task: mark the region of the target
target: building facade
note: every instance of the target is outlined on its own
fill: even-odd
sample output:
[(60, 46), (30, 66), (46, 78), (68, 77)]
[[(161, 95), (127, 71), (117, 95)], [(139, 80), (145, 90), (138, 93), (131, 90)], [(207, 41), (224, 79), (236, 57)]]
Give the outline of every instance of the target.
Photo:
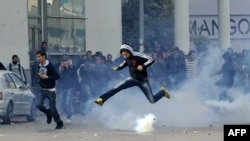
[[(35, 62), (35, 52), (40, 46), (42, 41), (48, 41), (48, 53), (52, 60), (59, 58), (61, 55), (66, 54), (74, 56), (79, 56), (89, 50), (90, 50), (94, 53), (97, 51), (101, 51), (105, 54), (111, 53), (114, 59), (119, 56), (119, 48), (122, 41), (122, 23), (121, 10), (122, 0), (17, 0), (0, 0), (0, 54), (1, 58), (0, 61), (6, 66), (11, 60), (11, 55), (16, 54), (19, 56), (28, 76), (32, 70), (30, 68)], [(196, 31), (189, 31), (191, 36), (204, 36), (211, 40), (213, 46), (218, 46), (218, 0), (188, 0), (189, 14), (189, 21)], [(230, 3), (230, 29), (231, 47), (236, 51), (240, 51), (244, 48), (249, 48), (250, 40), (250, 8), (249, 10), (250, 0), (228, 0)], [(192, 42), (190, 44), (185, 50), (188, 50), (193, 47)]]
[(35, 53), (41, 45), (42, 41), (48, 41), (48, 48), (47, 52), (50, 59), (56, 63), (62, 54), (67, 54), (73, 57), (79, 57), (88, 50), (90, 50), (94, 53), (101, 50), (103, 54), (112, 54), (114, 58), (118, 57), (119, 49), (121, 42), (121, 1), (113, 0), (104, 1), (94, 0), (19, 0), (18, 2), (15, 0), (1, 0), (0, 3), (0, 50), (1, 62), (6, 66), (11, 60), (11, 56), (16, 53), (20, 58), (21, 62), (30, 78), (30, 73), (32, 67), (36, 61)]
[[(201, 35), (207, 38), (211, 41), (211, 45), (214, 46), (219, 46), (218, 36), (219, 30), (218, 14), (219, 12), (218, 7), (219, 0), (189, 0), (189, 18), (191, 25), (196, 30), (190, 31), (191, 35), (197, 36)], [(249, 10), (250, 1), (248, 0), (226, 0), (229, 1), (230, 14), (230, 18), (228, 22), (230, 25), (230, 46), (228, 47), (232, 47), (236, 52), (241, 52), (243, 48), (244, 49), (250, 49), (250, 9)]]

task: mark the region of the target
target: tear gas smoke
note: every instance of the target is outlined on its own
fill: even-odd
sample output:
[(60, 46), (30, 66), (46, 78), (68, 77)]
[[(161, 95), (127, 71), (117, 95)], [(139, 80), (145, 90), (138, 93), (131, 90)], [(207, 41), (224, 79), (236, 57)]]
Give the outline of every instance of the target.
[(155, 115), (154, 115), (150, 113), (146, 115), (145, 115), (142, 117), (137, 119), (137, 124), (135, 128), (135, 131), (140, 132), (138, 133), (152, 132), (154, 131), (154, 127), (153, 126), (156, 120), (156, 119)]
[[(221, 49), (211, 47), (209, 51), (204, 55), (202, 60), (199, 75), (194, 80), (189, 80), (179, 89), (175, 91), (170, 91), (171, 99), (163, 98), (154, 104), (150, 104), (144, 95), (138, 87), (134, 87), (120, 91), (116, 95), (111, 98), (101, 107), (95, 106), (92, 100), (91, 102), (93, 109), (88, 113), (89, 119), (94, 119), (93, 116), (99, 122), (104, 123), (102, 124), (109, 128), (128, 130), (134, 130), (136, 126), (139, 129), (139, 121), (142, 122), (144, 121), (137, 118), (146, 113), (154, 113), (154, 116), (157, 117), (157, 122), (152, 123), (155, 128), (172, 127), (208, 127), (211, 125), (216, 126), (220, 126), (226, 123), (250, 123), (250, 105), (249, 94), (244, 94), (240, 91), (234, 88), (228, 94), (234, 98), (234, 102), (227, 102), (219, 101), (218, 98), (223, 89), (215, 85), (215, 82), (222, 76), (211, 77), (211, 74), (219, 70), (223, 62), (221, 58), (223, 53)], [(154, 94), (158, 91), (161, 86), (158, 86), (152, 89)], [(110, 84), (109, 88), (114, 87), (117, 83)], [(148, 117), (146, 116), (142, 118)]]

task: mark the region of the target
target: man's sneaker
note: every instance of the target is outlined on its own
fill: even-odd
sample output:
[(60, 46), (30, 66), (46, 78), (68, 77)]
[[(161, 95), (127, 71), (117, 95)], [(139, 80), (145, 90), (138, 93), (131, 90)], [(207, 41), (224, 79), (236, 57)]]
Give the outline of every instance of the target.
[(62, 129), (63, 125), (64, 127), (63, 122), (58, 122), (56, 127), (54, 128), (57, 129)]
[(163, 87), (159, 88), (164, 92), (164, 96), (169, 99), (170, 99), (170, 95), (167, 90)]
[(104, 103), (102, 98), (97, 98), (94, 102), (100, 106), (102, 106)]
[(46, 114), (47, 116), (47, 124), (50, 124), (52, 120), (52, 113), (50, 112)]

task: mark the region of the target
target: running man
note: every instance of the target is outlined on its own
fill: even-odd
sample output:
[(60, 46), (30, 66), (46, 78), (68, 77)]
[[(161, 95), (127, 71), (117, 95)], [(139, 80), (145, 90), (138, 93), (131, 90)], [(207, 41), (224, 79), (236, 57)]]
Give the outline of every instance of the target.
[[(62, 120), (61, 120), (60, 116), (56, 107), (56, 95), (55, 88), (56, 82), (60, 77), (53, 64), (48, 60), (47, 61), (47, 56), (45, 52), (43, 51), (37, 51), (36, 53), (36, 57), (39, 64), (38, 63), (38, 67), (39, 73), (38, 72), (39, 78), (40, 76), (39, 83), (41, 88), (41, 92), (38, 98), (37, 108), (47, 116), (47, 123), (50, 124), (52, 120), (52, 116), (57, 125), (55, 128), (56, 129), (62, 129), (63, 125), (64, 125)], [(48, 99), (49, 103), (49, 108), (48, 108), (44, 106), (44, 102), (46, 98)]]

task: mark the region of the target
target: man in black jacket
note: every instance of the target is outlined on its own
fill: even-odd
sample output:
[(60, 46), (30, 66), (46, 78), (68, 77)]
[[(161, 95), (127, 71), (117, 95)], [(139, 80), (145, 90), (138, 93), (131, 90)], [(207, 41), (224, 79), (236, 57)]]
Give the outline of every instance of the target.
[(154, 95), (153, 95), (151, 87), (148, 80), (147, 67), (154, 63), (154, 59), (151, 58), (153, 57), (148, 56), (145, 54), (133, 51), (133, 50), (129, 45), (123, 44), (122, 46), (121, 44), (120, 52), (124, 59), (125, 59), (119, 66), (115, 66), (114, 65), (113, 70), (120, 70), (128, 66), (130, 77), (129, 77), (123, 81), (117, 86), (108, 91), (95, 100), (94, 102), (99, 105), (102, 106), (104, 103), (106, 101), (111, 97), (121, 90), (124, 89), (135, 86), (137, 86), (142, 90), (146, 97), (149, 101), (152, 104), (156, 102), (164, 96), (169, 99), (171, 95), (167, 92), (165, 88), (161, 87), (161, 89)]
[[(56, 107), (56, 96), (55, 89), (56, 79), (57, 81), (60, 77), (54, 66), (50, 61), (46, 59), (46, 53), (43, 51), (37, 51), (36, 53), (36, 57), (39, 64), (38, 65), (38, 74), (40, 78), (39, 80), (39, 84), (41, 88), (41, 92), (38, 98), (38, 101), (37, 108), (41, 111), (46, 114), (47, 118), (47, 123), (50, 124), (52, 120), (52, 116), (57, 125), (55, 129), (61, 129), (63, 126), (63, 122), (61, 119)], [(44, 105), (44, 101), (46, 98), (48, 99), (50, 108), (47, 109)]]
[(59, 103), (60, 107), (66, 115), (66, 123), (70, 123), (71, 122), (72, 112), (72, 103), (74, 95), (79, 84), (78, 83), (77, 77), (76, 68), (72, 63), (72, 61), (69, 56), (65, 55), (62, 58), (59, 68), (60, 79), (58, 80), (56, 85), (57, 93), (59, 93)]

